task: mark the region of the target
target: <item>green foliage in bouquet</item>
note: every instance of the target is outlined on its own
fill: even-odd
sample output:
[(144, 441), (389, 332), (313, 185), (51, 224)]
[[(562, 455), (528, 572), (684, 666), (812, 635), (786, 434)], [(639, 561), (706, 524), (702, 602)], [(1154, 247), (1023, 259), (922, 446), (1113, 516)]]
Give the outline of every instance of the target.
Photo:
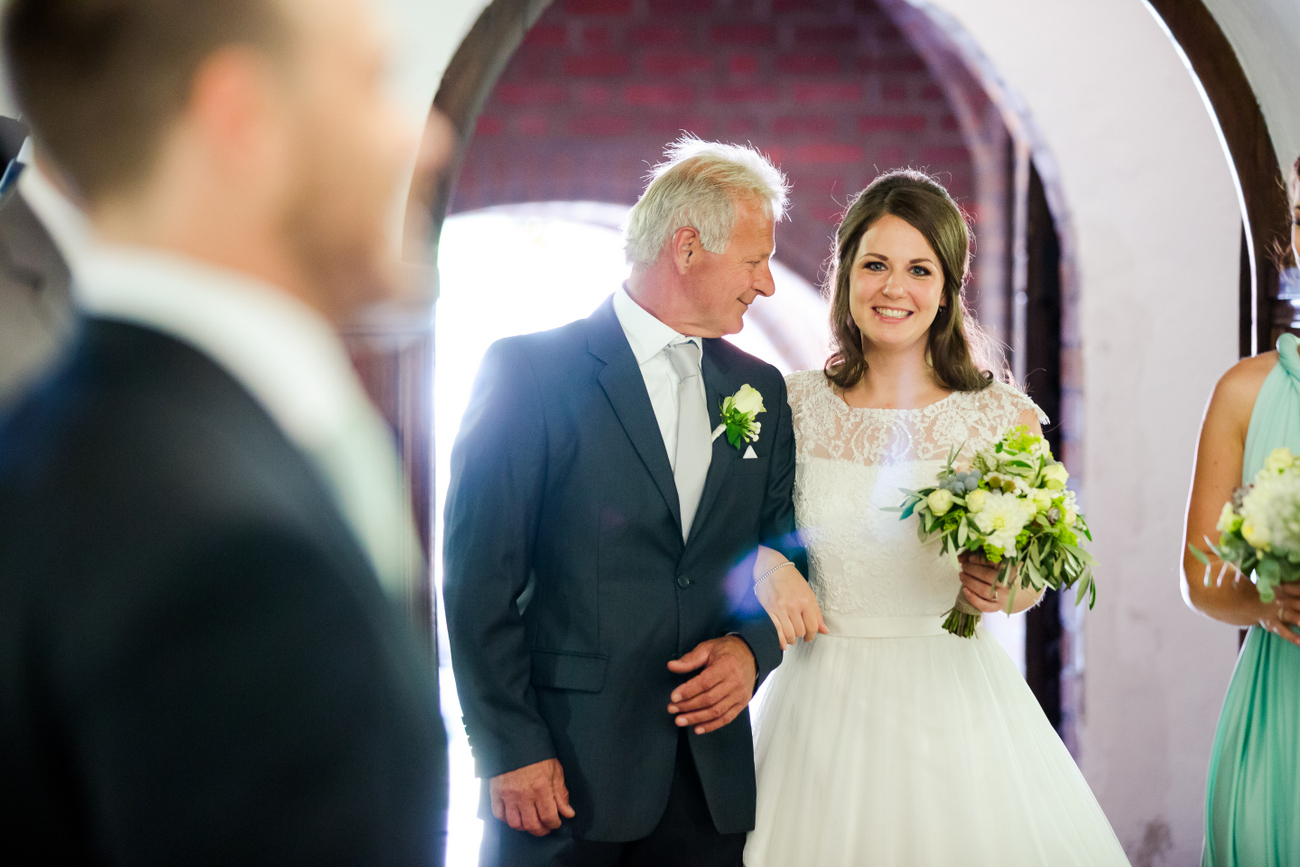
[[(1300, 460), (1287, 447), (1272, 451), (1251, 485), (1238, 489), (1230, 501), (1224, 504), (1217, 526), (1221, 534), (1217, 544), (1206, 538), (1208, 549), (1225, 564), (1224, 568), (1231, 566), (1241, 574), (1252, 576), (1262, 601), (1271, 603), (1275, 598), (1275, 587), (1281, 583), (1300, 580)], [(1190, 552), (1206, 565), (1205, 584), (1210, 584), (1209, 557), (1193, 545), (1189, 545)]]
[[(915, 491), (903, 489), (906, 498), (898, 509), (902, 520), (918, 517), (918, 536), (923, 542), (938, 534), (943, 551), (959, 569), (957, 558), (961, 552), (980, 553), (999, 566), (998, 583), (1009, 586), (1008, 611), (1013, 607), (1017, 587), (1034, 590), (1077, 588), (1076, 605), (1087, 595), (1091, 608), (1097, 596), (1091, 568), (1095, 561), (1082, 546), (1082, 539), (1092, 540), (1085, 518), (1078, 511), (1075, 494), (1066, 488), (1069, 472), (1053, 458), (1046, 440), (1022, 426), (1010, 428), (996, 444), (975, 454), (969, 471), (958, 472), (955, 465), (964, 445), (951, 450), (934, 486)], [(960, 592), (943, 625), (948, 632), (964, 637), (972, 636), (982, 614)], [(1018, 571), (1018, 582), (1009, 578), (1013, 565)]]

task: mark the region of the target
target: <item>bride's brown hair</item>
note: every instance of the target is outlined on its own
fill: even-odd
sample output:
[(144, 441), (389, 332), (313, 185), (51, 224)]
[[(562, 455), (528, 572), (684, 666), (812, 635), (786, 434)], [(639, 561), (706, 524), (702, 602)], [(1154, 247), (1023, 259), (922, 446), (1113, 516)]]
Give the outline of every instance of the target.
[(918, 171), (896, 170), (879, 176), (851, 202), (837, 230), (837, 240), (826, 283), (831, 298), (832, 354), (823, 368), (827, 379), (843, 390), (858, 384), (868, 367), (862, 349), (862, 335), (850, 312), (850, 276), (861, 238), (884, 215), (899, 217), (921, 233), (940, 260), (944, 280), (940, 307), (928, 334), (928, 354), (937, 384), (943, 388), (967, 392), (985, 389), (994, 379), (994, 347), (971, 316), (965, 304), (963, 290), (968, 272), (970, 239), (967, 223), (959, 207), (940, 184)]

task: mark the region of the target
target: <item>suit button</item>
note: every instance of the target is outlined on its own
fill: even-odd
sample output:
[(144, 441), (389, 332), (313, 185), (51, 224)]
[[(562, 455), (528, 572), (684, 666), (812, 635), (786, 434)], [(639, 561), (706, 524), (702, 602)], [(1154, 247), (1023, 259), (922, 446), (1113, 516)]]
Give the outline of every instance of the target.
[(684, 575), (682, 575), (677, 577), (676, 582), (679, 587), (683, 589), (688, 588), (692, 583), (691, 579)]

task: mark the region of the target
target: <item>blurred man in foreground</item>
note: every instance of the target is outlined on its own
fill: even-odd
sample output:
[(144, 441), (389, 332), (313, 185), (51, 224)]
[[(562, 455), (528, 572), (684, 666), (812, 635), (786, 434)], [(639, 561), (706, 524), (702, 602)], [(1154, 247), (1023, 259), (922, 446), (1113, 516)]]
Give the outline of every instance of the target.
[(446, 795), (445, 742), (428, 662), (392, 598), (407, 591), (416, 543), (389, 434), (365, 397), (333, 328), (386, 293), (384, 222), (402, 163), (415, 141), (383, 95), (383, 49), (363, 0), (12, 0), (4, 18), (4, 43), (14, 90), (34, 134), (83, 202), (100, 243), (78, 267), (78, 299), (87, 315), (70, 358), (0, 426), (0, 835), (6, 855), (19, 862), (167, 864), (440, 864)]

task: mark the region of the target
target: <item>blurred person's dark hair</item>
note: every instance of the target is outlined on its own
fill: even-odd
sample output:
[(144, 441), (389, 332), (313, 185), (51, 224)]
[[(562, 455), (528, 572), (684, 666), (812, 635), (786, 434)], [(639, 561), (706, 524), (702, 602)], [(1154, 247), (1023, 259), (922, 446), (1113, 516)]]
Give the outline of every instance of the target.
[(1289, 218), (1290, 230), (1290, 242), (1287, 251), (1290, 255), (1290, 265), (1300, 268), (1300, 157), (1297, 157), (1291, 168), (1287, 182), (1287, 189), (1290, 208)]
[(92, 202), (134, 186), (151, 172), (170, 125), (184, 109), (195, 75), (209, 56), (225, 46), (242, 44), (269, 52), (283, 50), (289, 33), (277, 0), (10, 0), (3, 19), (3, 44), (14, 94), (37, 139), (81, 196)]
[(1269, 256), (1279, 271), (1285, 272), (1290, 269), (1300, 267), (1300, 255), (1297, 251), (1297, 237), (1300, 237), (1300, 219), (1295, 212), (1300, 208), (1300, 156), (1291, 164), (1282, 183), (1286, 208), (1285, 232), (1274, 238), (1267, 249)]
[(1288, 194), (1292, 208), (1300, 207), (1300, 157), (1297, 157), (1296, 161), (1292, 164), (1287, 183)]

